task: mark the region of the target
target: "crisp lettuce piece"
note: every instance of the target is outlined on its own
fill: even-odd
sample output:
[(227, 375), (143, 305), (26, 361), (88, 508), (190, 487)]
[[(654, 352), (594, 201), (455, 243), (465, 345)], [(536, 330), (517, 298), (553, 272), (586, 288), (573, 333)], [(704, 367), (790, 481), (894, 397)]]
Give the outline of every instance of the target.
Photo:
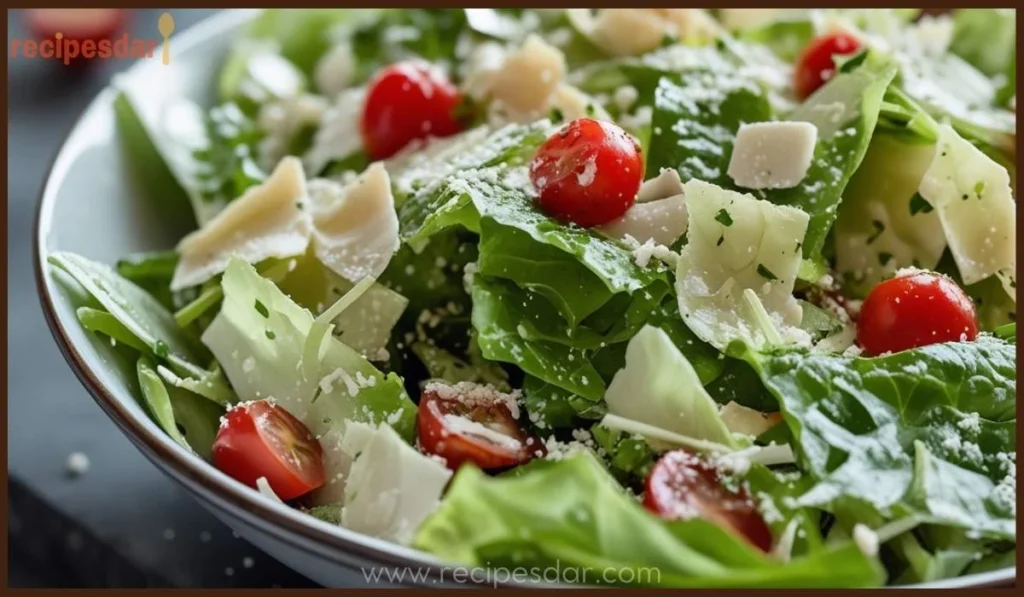
[(218, 92), (220, 101), (236, 103), (249, 115), (256, 115), (261, 105), (277, 100), (295, 98), (308, 87), (307, 76), (291, 62), (279, 54), (277, 44), (270, 41), (244, 38), (236, 43), (221, 72)]
[[(305, 423), (316, 434), (323, 434), (347, 419), (374, 424), (386, 421), (403, 437), (412, 438), (415, 407), (405, 393), (400, 379), (393, 374), (385, 376), (356, 351), (329, 335), (329, 320), (319, 322), (319, 333), (314, 335), (314, 320), (311, 314), (284, 295), (271, 281), (261, 277), (250, 265), (236, 259), (231, 261), (223, 277), (224, 302), (220, 312), (204, 333), (202, 339), (217, 358), (242, 401), (271, 398)], [(338, 313), (324, 313), (321, 317), (331, 317)]]
[(918, 195), (918, 188), (935, 152), (936, 144), (880, 130), (873, 138), (864, 160), (845, 190), (834, 228), (836, 270), (845, 275), (845, 288), (864, 297), (875, 285), (901, 268), (912, 267), (935, 269), (947, 245), (939, 217), (930, 204)]
[(198, 363), (201, 349), (195, 339), (177, 325), (172, 315), (151, 295), (131, 282), (121, 277), (111, 267), (68, 252), (54, 252), (48, 258), (49, 263), (69, 275), (79, 284), (112, 316), (153, 355), (170, 364), (179, 374), (201, 377), (208, 372)]
[[(193, 201), (193, 195), (186, 186), (190, 178), (184, 176), (174, 169), (165, 154), (171, 153), (165, 143), (154, 134), (152, 119), (144, 119), (126, 92), (122, 90), (114, 97), (113, 106), (123, 153), (129, 168), (132, 181), (145, 197), (159, 207), (168, 227), (183, 234), (194, 228), (200, 220), (195, 213), (196, 205)], [(196, 124), (201, 123), (201, 114), (193, 118)], [(187, 129), (201, 131), (201, 126), (192, 126)]]
[(468, 382), (491, 385), (503, 391), (510, 391), (507, 373), (496, 363), (483, 361), (473, 364), (467, 362), (442, 349), (424, 342), (416, 342), (410, 348), (427, 369), (430, 378), (442, 380), (450, 384)]
[(777, 399), (800, 456), (802, 468), (818, 482), (797, 500), (799, 505), (846, 509), (890, 517), (913, 513), (926, 522), (974, 530), (988, 537), (1009, 538), (1015, 537), (1015, 501), (1009, 488), (1015, 460), (1016, 346), (993, 338), (981, 337), (975, 342), (937, 344), (876, 358), (843, 357), (794, 352), (771, 355), (747, 354), (748, 360)]
[(528, 317), (534, 308), (514, 294), (508, 294), (509, 289), (498, 281), (491, 281), (477, 275), (472, 285), (473, 310), (472, 315), (479, 345), (483, 355), (487, 359), (513, 363), (531, 375), (594, 401), (600, 400), (605, 390), (605, 384), (598, 372), (589, 361), (587, 351), (563, 344), (542, 340), (527, 340), (519, 331), (520, 323)]
[(1011, 9), (960, 9), (952, 15), (954, 26), (950, 50), (990, 77), (1007, 73), (1014, 59), (1016, 52), (1016, 12)]
[(950, 125), (940, 125), (937, 147), (932, 161), (924, 173), (919, 189), (920, 196), (936, 210), (963, 281), (972, 284), (994, 275), (999, 277), (1008, 295), (1015, 298), (1015, 270), (1016, 244), (1015, 227), (1016, 211), (1008, 171), (963, 138)]
[(732, 180), (726, 175), (736, 132), (742, 123), (759, 122), (771, 119), (772, 111), (762, 90), (750, 80), (739, 77), (730, 71), (712, 72), (697, 70), (674, 76), (665, 76), (658, 81), (654, 97), (654, 110), (651, 121), (652, 131), (647, 154), (646, 172), (658, 172), (663, 168), (677, 169), (684, 183), (692, 179), (698, 179), (733, 189)]
[[(882, 583), (885, 574), (876, 560), (865, 556), (851, 543), (782, 564), (757, 551), (737, 536), (701, 519), (667, 522), (648, 513), (632, 498), (628, 496), (594, 458), (586, 452), (560, 461), (529, 466), (512, 476), (490, 478), (474, 467), (461, 467), (440, 506), (418, 529), (412, 545), (452, 562), (468, 565), (546, 569), (557, 564), (559, 570), (579, 571), (585, 569), (621, 572), (597, 579), (570, 573), (551, 580), (588, 584), (616, 581), (668, 587), (722, 587), (873, 586)], [(638, 571), (653, 569), (660, 571), (656, 578)]]
[(723, 351), (734, 339), (758, 347), (808, 341), (806, 333), (796, 328), (801, 319), (801, 310), (792, 293), (800, 262), (800, 249), (808, 224), (808, 214), (793, 207), (779, 206), (699, 180), (692, 180), (685, 184), (689, 224), (688, 242), (681, 250), (676, 273), (676, 286), (680, 312), (685, 323), (700, 338)]
[[(680, 435), (732, 447), (739, 445), (719, 415), (718, 406), (705, 391), (694, 368), (665, 332), (655, 327), (645, 326), (629, 341), (625, 355), (625, 366), (615, 375), (604, 396), (609, 415), (648, 424)], [(647, 438), (655, 449), (664, 449), (666, 445), (655, 438)]]
[(135, 98), (135, 91), (120, 89), (114, 101), (115, 115), (124, 145), (126, 156), (134, 172), (134, 177), (146, 195), (159, 204), (169, 225), (183, 233), (210, 220), (224, 205), (219, 203), (204, 201), (199, 174), (202, 168), (194, 153), (209, 145), (202, 111), (195, 103), (182, 98), (170, 98), (163, 102), (144, 102)]
[(193, 393), (164, 384), (153, 363), (148, 357), (144, 356), (137, 361), (137, 375), (144, 403), (151, 415), (160, 427), (178, 444), (207, 460), (212, 459), (212, 448), (220, 423), (220, 418), (224, 412), (223, 408)]
[(432, 62), (457, 62), (456, 50), (460, 39), (470, 31), (465, 11), (446, 9), (406, 9), (398, 10), (378, 11), (377, 17), (354, 28), (350, 40), (357, 67), (356, 80), (361, 81), (368, 79), (379, 68), (401, 60), (416, 57)]
[(1011, 156), (1015, 154), (1015, 137), (1016, 127), (1015, 114), (1007, 109), (996, 107), (1001, 90), (999, 85), (956, 54), (948, 53), (936, 54), (911, 46), (892, 53), (899, 65), (899, 87), (910, 97), (921, 105), (930, 114), (940, 120), (947, 121), (963, 136), (980, 145), (989, 146), (1002, 153)]
[(181, 301), (187, 300), (188, 294), (180, 293), (176, 295), (169, 288), (171, 279), (179, 257), (176, 252), (172, 250), (134, 254), (119, 260), (115, 265), (115, 271), (122, 277), (145, 289), (156, 298), (168, 309), (176, 309)]
[(811, 167), (799, 185), (793, 188), (769, 190), (763, 197), (775, 204), (796, 207), (811, 215), (802, 247), (803, 256), (810, 259), (820, 255), (825, 240), (836, 219), (847, 183), (861, 164), (874, 131), (884, 93), (896, 74), (895, 65), (869, 54), (860, 66), (849, 72), (840, 72), (791, 113), (786, 120), (810, 122), (818, 129), (818, 141)]
[(312, 76), (317, 63), (330, 47), (332, 42), (332, 32), (336, 27), (351, 23), (356, 23), (373, 18), (380, 11), (373, 9), (302, 9), (268, 9), (252, 21), (245, 32), (246, 38), (260, 40), (274, 45), (282, 57), (294, 64), (307, 78)]

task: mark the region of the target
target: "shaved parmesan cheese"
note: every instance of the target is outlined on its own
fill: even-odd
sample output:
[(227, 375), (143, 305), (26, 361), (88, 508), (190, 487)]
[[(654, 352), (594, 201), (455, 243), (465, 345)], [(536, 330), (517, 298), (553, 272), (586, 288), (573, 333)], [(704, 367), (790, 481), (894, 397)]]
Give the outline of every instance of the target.
[(359, 124), (366, 94), (366, 87), (359, 87), (342, 92), (331, 107), (325, 111), (313, 139), (312, 146), (303, 158), (303, 162), (307, 171), (313, 176), (320, 175), (332, 161), (344, 159), (363, 150)]
[(764, 413), (741, 405), (731, 400), (720, 409), (719, 414), (728, 429), (733, 433), (751, 436), (759, 436), (781, 422), (781, 416), (779, 412), (769, 413)]
[(351, 83), (355, 73), (356, 61), (349, 43), (341, 43), (331, 48), (318, 62), (314, 74), (314, 80), (319, 91), (330, 98), (334, 98), (348, 87)]
[(687, 224), (687, 214), (684, 194), (677, 195), (654, 201), (634, 204), (623, 216), (598, 228), (603, 233), (611, 237), (621, 239), (628, 235), (642, 244), (650, 240), (657, 244), (670, 246), (686, 232)]
[(540, 37), (531, 34), (519, 49), (510, 55), (504, 62), (499, 72), (495, 74), (491, 88), (492, 98), (515, 120), (530, 119), (545, 115), (549, 99), (561, 82), (566, 72), (565, 58), (561, 51), (543, 41)]
[(321, 179), (311, 181), (309, 189), (315, 254), (325, 266), (351, 282), (357, 282), (366, 277), (376, 278), (383, 272), (400, 243), (398, 236), (398, 221), (389, 176), (383, 164), (378, 162), (373, 164), (351, 184), (344, 187), (332, 181)]
[(309, 240), (310, 223), (299, 207), (306, 197), (306, 187), (302, 164), (295, 157), (283, 159), (264, 183), (250, 189), (230, 204), (203, 228), (190, 234), (180, 241), (177, 248), (180, 256), (170, 287), (175, 291), (202, 283), (223, 272), (232, 256), (237, 256), (249, 263), (254, 264), (272, 257), (283, 258), (299, 255), (305, 252)]
[(636, 198), (636, 203), (642, 203), (683, 194), (683, 186), (677, 170), (673, 169), (663, 168), (657, 177), (648, 180), (643, 182)]
[(566, 12), (573, 26), (607, 54), (618, 57), (635, 56), (660, 48), (666, 36), (690, 42), (702, 43), (715, 38), (721, 29), (717, 22), (705, 11), (700, 9), (599, 9), (595, 17), (589, 9), (570, 9)]
[(612, 122), (611, 117), (604, 108), (597, 103), (592, 98), (575, 87), (567, 84), (561, 84), (555, 90), (549, 99), (549, 110), (554, 109), (560, 110), (566, 122), (586, 117)]
[(809, 343), (810, 337), (796, 328), (802, 318), (802, 309), (792, 294), (801, 258), (800, 246), (805, 234), (809, 218), (805, 212), (792, 207), (775, 205), (748, 195), (726, 190), (701, 180), (692, 180), (684, 185), (689, 222), (687, 243), (680, 252), (676, 283), (680, 312), (687, 325), (697, 336), (723, 351), (732, 340), (741, 340), (756, 349), (783, 341), (789, 343)]
[(994, 275), (999, 277), (1009, 295), (1015, 298), (1016, 211), (1008, 171), (960, 136), (948, 125), (940, 125), (939, 140), (933, 159), (920, 184), (919, 193), (938, 213), (949, 246), (965, 284), (972, 284)]
[(817, 138), (817, 127), (809, 122), (761, 122), (741, 125), (738, 131), (728, 169), (728, 174), (738, 186), (754, 189), (794, 188), (804, 179), (812, 161)]
[(343, 425), (332, 428), (319, 439), (323, 452), (323, 462), (325, 481), (324, 485), (314, 491), (311, 497), (315, 505), (342, 503), (345, 488), (352, 465), (356, 457), (363, 451), (375, 432), (375, 427), (357, 421), (345, 420)]
[[(588, 9), (576, 9), (568, 11), (571, 19), (575, 15), (579, 22), (587, 24), (581, 30), (599, 47), (611, 56), (634, 56), (659, 48), (667, 32), (665, 20), (652, 9), (600, 9), (595, 17), (590, 17)], [(586, 17), (581, 20), (582, 13), (586, 13)]]
[(343, 494), (342, 525), (355, 531), (403, 544), (407, 544), (422, 521), (434, 510), (451, 475), (451, 471), (437, 461), (422, 454), (402, 440), (391, 427), (381, 424), (373, 433), (352, 465)]

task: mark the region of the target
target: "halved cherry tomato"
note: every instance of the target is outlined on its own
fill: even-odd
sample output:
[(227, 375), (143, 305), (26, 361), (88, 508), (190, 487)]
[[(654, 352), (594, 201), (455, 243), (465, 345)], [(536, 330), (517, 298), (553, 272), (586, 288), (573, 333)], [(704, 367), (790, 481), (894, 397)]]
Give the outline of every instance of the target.
[(124, 9), (27, 9), (25, 13), (28, 26), (36, 37), (44, 39), (53, 39), (57, 33), (61, 34), (63, 39), (83, 41), (87, 39), (98, 40), (112, 38), (125, 24), (129, 11)]
[(321, 445), (303, 424), (283, 408), (262, 400), (240, 404), (228, 411), (219, 430), (213, 446), (213, 462), (218, 469), (244, 484), (255, 487), (259, 477), (265, 477), (273, 491), (283, 500), (293, 499), (321, 486), (324, 482), (323, 454)]
[(648, 510), (667, 520), (676, 520), (700, 517), (742, 537), (762, 551), (769, 552), (772, 545), (771, 531), (754, 503), (741, 487), (735, 494), (723, 486), (717, 470), (700, 458), (684, 450), (676, 450), (664, 454), (656, 463), (647, 477), (644, 505)]
[(360, 125), (364, 144), (371, 157), (377, 160), (391, 157), (412, 141), (432, 137), (446, 137), (459, 132), (464, 128), (456, 117), (455, 110), (461, 100), (460, 92), (443, 74), (427, 63), (419, 60), (411, 60), (390, 65), (378, 73), (370, 83), (364, 106)]
[(501, 470), (519, 465), (546, 454), (545, 444), (520, 426), (505, 400), (492, 394), (470, 391), (462, 384), (454, 386), (445, 386), (443, 391), (436, 386), (428, 386), (421, 397), (418, 412), (418, 435), (421, 448), (425, 453), (442, 457), (450, 469), (455, 470), (466, 461), (471, 462), (485, 470)]
[(794, 73), (794, 90), (798, 99), (803, 100), (811, 95), (834, 75), (835, 71), (834, 56), (854, 54), (861, 49), (862, 43), (855, 37), (845, 32), (834, 32), (814, 38), (803, 51), (796, 62)]
[(857, 324), (857, 341), (867, 354), (874, 355), (905, 350), (937, 343), (962, 340), (974, 340), (979, 332), (974, 305), (964, 291), (950, 279), (937, 273), (920, 271), (907, 275), (895, 277), (876, 284), (863, 303)]
[(639, 144), (616, 124), (582, 117), (565, 125), (538, 149), (530, 165), (530, 178), (539, 194), (538, 201), (544, 211), (557, 219), (588, 227), (604, 224), (621, 217), (634, 203), (642, 181), (644, 167)]

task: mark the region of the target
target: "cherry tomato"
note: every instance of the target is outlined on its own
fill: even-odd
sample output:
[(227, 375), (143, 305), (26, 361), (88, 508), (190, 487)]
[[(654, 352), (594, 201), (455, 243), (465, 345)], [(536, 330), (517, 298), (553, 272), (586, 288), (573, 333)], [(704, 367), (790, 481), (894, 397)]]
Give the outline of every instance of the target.
[(736, 493), (730, 491), (722, 485), (718, 472), (704, 460), (684, 450), (676, 450), (664, 454), (656, 463), (647, 477), (644, 505), (649, 511), (667, 520), (686, 519), (700, 517), (742, 537), (762, 551), (769, 552), (772, 545), (771, 531), (754, 503), (742, 488)]
[(27, 9), (25, 13), (28, 25), (35, 36), (41, 39), (53, 39), (58, 32), (64, 39), (81, 41), (86, 39), (99, 40), (112, 38), (125, 24), (129, 11), (122, 9)]
[(848, 55), (858, 52), (862, 46), (860, 41), (855, 37), (847, 33), (835, 32), (820, 36), (812, 40), (800, 55), (795, 66), (794, 75), (794, 90), (798, 99), (803, 100), (811, 95), (834, 75), (835, 70), (834, 55)]
[(930, 272), (917, 272), (912, 274), (891, 278), (880, 283), (873, 288), (863, 303), (857, 324), (857, 341), (867, 354), (876, 355), (944, 342), (975, 339), (979, 332), (973, 303), (961, 288), (944, 276)]
[(461, 100), (459, 90), (438, 71), (425, 62), (414, 60), (392, 64), (378, 73), (370, 83), (361, 118), (361, 133), (364, 144), (372, 159), (385, 159), (397, 153), (412, 141), (432, 137), (445, 137), (460, 132), (463, 127), (456, 117), (455, 110)]
[(265, 477), (273, 491), (283, 500), (293, 499), (321, 486), (324, 482), (323, 454), (321, 445), (304, 425), (284, 409), (265, 400), (240, 404), (228, 411), (216, 437), (213, 447), (213, 462), (218, 469), (244, 484), (255, 487), (259, 477)]
[(542, 441), (521, 427), (503, 398), (484, 390), (483, 386), (471, 386), (461, 384), (454, 386), (427, 386), (421, 398), (418, 411), (418, 437), (423, 452), (444, 458), (448, 467), (454, 471), (467, 460), (486, 470), (500, 470), (526, 463), (535, 457), (546, 455), (546, 449)]
[(530, 165), (530, 178), (539, 194), (538, 201), (544, 211), (557, 219), (588, 227), (604, 224), (621, 217), (634, 203), (642, 181), (644, 167), (639, 144), (616, 124), (582, 117), (565, 125), (538, 149)]

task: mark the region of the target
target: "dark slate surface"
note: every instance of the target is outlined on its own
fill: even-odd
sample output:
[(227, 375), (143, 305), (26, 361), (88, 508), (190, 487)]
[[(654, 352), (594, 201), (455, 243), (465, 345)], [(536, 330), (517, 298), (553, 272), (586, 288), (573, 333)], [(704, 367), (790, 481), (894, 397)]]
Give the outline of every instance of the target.
[[(38, 191), (49, 162), (77, 117), (114, 72), (129, 66), (130, 61), (96, 61), (87, 72), (74, 74), (47, 60), (9, 59), (8, 251), (9, 255), (8, 409), (10, 586), (180, 586), (305, 587), (311, 583), (235, 536), (231, 531), (200, 507), (186, 492), (152, 466), (117, 429), (83, 389), (61, 357), (46, 327), (35, 292), (31, 254), (32, 227)], [(74, 478), (67, 473), (67, 459), (75, 451), (87, 455), (91, 465), (85, 474)], [(145, 32), (155, 32), (159, 10), (136, 12), (131, 26)], [(207, 10), (174, 10), (178, 32), (209, 14)], [(18, 11), (8, 12), (8, 37), (25, 36)]]

